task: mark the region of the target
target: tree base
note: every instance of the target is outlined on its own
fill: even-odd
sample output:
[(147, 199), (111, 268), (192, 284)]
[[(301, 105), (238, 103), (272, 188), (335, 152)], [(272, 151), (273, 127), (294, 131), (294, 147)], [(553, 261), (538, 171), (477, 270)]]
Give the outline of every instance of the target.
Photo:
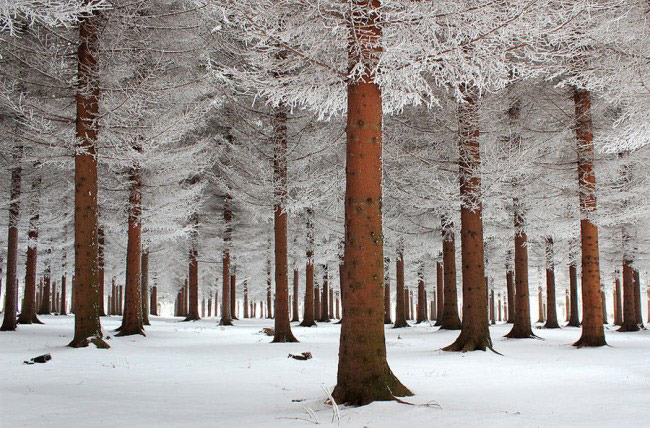
[(396, 321), (394, 324), (392, 328), (403, 328), (410, 327), (410, 324), (405, 320), (401, 321)]
[(122, 337), (123, 336), (138, 335), (138, 334), (146, 337), (146, 335), (143, 328), (142, 327), (130, 328), (126, 328), (122, 327), (118, 333), (114, 336)]
[(322, 320), (318, 320), (318, 322), (324, 323), (328, 323), (331, 322), (330, 319), (320, 319)]
[(199, 321), (201, 318), (197, 316), (189, 316), (189, 314), (186, 318), (181, 321), (182, 322), (195, 321)]
[(43, 322), (39, 320), (36, 314), (34, 314), (31, 318), (31, 319), (26, 320), (19, 316), (17, 322), (17, 324), (44, 324)]
[(480, 337), (481, 336), (475, 336), (471, 338), (469, 334), (465, 334), (461, 333), (454, 343), (441, 349), (444, 351), (451, 352), (470, 352), (479, 350), (484, 352), (488, 349), (500, 355), (493, 347), (491, 339), (489, 335)]
[(273, 339), (270, 343), (298, 343), (299, 341), (295, 338), (291, 332), (286, 333), (282, 334), (278, 334), (277, 331)]
[(223, 326), (233, 326), (233, 324), (231, 320), (224, 319), (222, 318), (219, 323), (218, 325)]
[(94, 336), (96, 337), (92, 337), (81, 339), (73, 339), (73, 341), (68, 344), (68, 347), (79, 348), (88, 347), (90, 343), (94, 344), (98, 349), (110, 349), (110, 345), (99, 336)]
[(581, 327), (581, 323), (578, 321), (569, 321), (566, 326), (567, 327)]
[(299, 326), (304, 327), (308, 327), (317, 326), (316, 322), (314, 321), (309, 321), (303, 320), (299, 325)]
[(520, 328), (516, 326), (513, 326), (512, 330), (507, 334), (503, 337), (510, 339), (532, 339), (539, 338), (532, 331), (531, 327), (525, 328)]
[(600, 336), (595, 337), (587, 336), (583, 336), (576, 342), (572, 345), (578, 348), (589, 347), (598, 347), (607, 345), (604, 335)]
[(399, 401), (397, 397), (413, 396), (413, 393), (400, 382), (392, 373), (389, 368), (387, 376), (375, 376), (365, 382), (362, 379), (354, 383), (352, 388), (347, 388), (337, 384), (332, 394), (332, 396), (337, 404), (341, 405), (360, 406), (366, 405), (376, 401)]
[(620, 326), (621, 327), (616, 330), (618, 332), (635, 332), (640, 331), (640, 326), (634, 323), (628, 324), (624, 324)]
[(548, 329), (557, 329), (561, 328), (557, 322), (558, 321), (552, 322), (547, 321), (541, 328)]
[(3, 324), (4, 325), (0, 326), (0, 331), (16, 331), (17, 326), (16, 325), (12, 326), (8, 325), (7, 326)]

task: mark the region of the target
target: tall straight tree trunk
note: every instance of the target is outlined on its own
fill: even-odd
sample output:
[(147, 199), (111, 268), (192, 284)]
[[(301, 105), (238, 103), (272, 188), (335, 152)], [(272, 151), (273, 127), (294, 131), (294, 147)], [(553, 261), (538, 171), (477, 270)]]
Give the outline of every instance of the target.
[(545, 316), (543, 298), (543, 291), (541, 286), (539, 287), (538, 288), (538, 316), (539, 314), (538, 322), (542, 324), (545, 320)]
[(158, 314), (158, 309), (157, 286), (154, 285), (152, 288), (151, 301), (151, 315), (157, 316)]
[(640, 287), (641, 289), (640, 277), (638, 269), (634, 269), (634, 284), (635, 306), (636, 322), (639, 327), (643, 328), (643, 321), (641, 307), (641, 298)]
[(292, 317), (291, 322), (299, 322), (299, 273), (298, 269), (293, 269), (293, 284)]
[[(437, 308), (436, 306), (435, 326), (441, 326), (444, 313), (444, 282), (443, 265), (439, 260), (436, 264), (436, 293), (434, 294), (434, 298), (436, 301)], [(460, 321), (458, 324), (460, 329)]]
[(372, 67), (367, 61), (375, 62), (374, 52), (380, 50), (381, 30), (376, 24), (380, 0), (356, 0), (352, 5), (357, 6), (352, 12), (350, 24), (350, 46), (356, 39), (360, 44), (360, 54), (351, 46), (349, 50), (350, 65), (362, 60), (366, 65), (360, 82), (348, 82), (347, 93), (345, 228), (343, 311), (338, 364), (337, 383), (332, 395), (337, 403), (351, 405), (363, 405), (379, 400), (391, 400), (398, 396), (412, 395), (410, 391), (394, 376), (387, 362), (383, 318), (383, 272), (382, 189), (382, 102), (381, 91), (371, 74)]
[(491, 324), (495, 324), (496, 320), (495, 319), (495, 300), (494, 289), (490, 289), (489, 292), (490, 293), (489, 298), (489, 312), (490, 322)]
[(99, 277), (98, 298), (99, 312), (100, 316), (106, 316), (104, 300), (105, 272), (105, 263), (104, 252), (105, 242), (104, 229), (100, 226), (98, 229), (98, 253)]
[(462, 326), (460, 335), (454, 343), (442, 349), (448, 351), (468, 351), (492, 349), (492, 343), (489, 331), (487, 311), (487, 285), (485, 281), (484, 251), (480, 169), (479, 122), (476, 90), (462, 87), (465, 94), (464, 102), (458, 105), (459, 137), (459, 162), (461, 206), (461, 249), (463, 292)]
[(427, 313), (427, 305), (425, 292), (424, 271), (424, 266), (422, 262), (420, 262), (418, 272), (418, 283), (417, 304), (417, 308), (416, 323), (420, 323), (428, 321), (426, 311)]
[(639, 326), (637, 323), (636, 309), (634, 291), (634, 271), (631, 265), (632, 263), (631, 256), (629, 253), (629, 244), (625, 241), (629, 239), (624, 233), (623, 274), (623, 321), (621, 326), (617, 331), (639, 331)]
[(408, 292), (405, 288), (404, 283), (404, 271), (403, 248), (401, 242), (400, 242), (397, 249), (396, 268), (396, 309), (395, 322), (393, 328), (397, 328), (410, 327), (407, 321), (408, 303)]
[(507, 323), (510, 323), (514, 324), (514, 318), (516, 311), (515, 291), (513, 277), (513, 270), (507, 267), (506, 276), (507, 300), (508, 305)]
[(273, 314), (271, 309), (273, 300), (272, 289), (272, 280), (271, 261), (269, 257), (267, 260), (267, 287), (266, 292), (267, 290), (266, 302), (267, 306), (266, 319), (273, 319)]
[(61, 304), (60, 315), (67, 315), (66, 298), (67, 300), (67, 277), (65, 271), (62, 276), (61, 283)]
[(392, 324), (391, 315), (391, 309), (390, 286), (390, 279), (389, 270), (390, 258), (384, 258), (384, 324)]
[(313, 216), (313, 211), (307, 208), (306, 213), (307, 222), (306, 223), (306, 260), (305, 279), (306, 279), (305, 286), (304, 308), (303, 321), (298, 325), (305, 327), (315, 326), (314, 299), (314, 255), (313, 251), (314, 243)]
[(189, 256), (188, 283), (188, 291), (187, 295), (189, 306), (185, 321), (195, 321), (200, 319), (199, 306), (198, 273), (198, 213), (194, 213), (191, 220), (194, 227), (191, 233)]
[[(21, 312), (17, 322), (20, 324), (31, 324), (33, 323), (42, 324), (36, 314), (36, 303), (35, 298), (36, 290), (38, 243), (39, 202), (38, 195), (40, 191), (41, 177), (39, 173), (31, 186), (34, 198), (34, 204), (30, 218), (28, 236), (28, 244), (26, 261), (25, 286), (23, 302)], [(34, 166), (40, 167), (38, 164)]]
[(577, 275), (577, 267), (575, 261), (571, 261), (569, 265), (570, 296), (570, 314), (569, 321), (567, 325), (575, 327), (580, 327), (579, 311), (578, 298)]
[(128, 230), (127, 251), (127, 259), (125, 285), (125, 296), (122, 323), (116, 336), (125, 336), (137, 334), (145, 335), (144, 331), (142, 309), (141, 276), (142, 232), (141, 184), (141, 173), (139, 165), (132, 166), (130, 177), (131, 187), (129, 202)]
[(41, 295), (41, 300), (39, 309), (38, 314), (43, 315), (48, 315), (52, 312), (50, 310), (51, 288), (51, 269), (48, 263), (45, 269), (44, 276), (43, 287), (43, 291)]
[[(11, 171), (11, 178), (9, 208), (8, 227), (7, 254), (7, 261), (6, 284), (3, 322), (0, 327), (0, 331), (15, 331), (17, 326), (17, 312), (16, 308), (17, 300), (17, 286), (16, 288), (17, 274), (18, 244), (18, 232), (21, 186), (21, 177), (22, 169), (20, 166), (21, 155), (16, 155), (12, 158), (15, 164)], [(22, 151), (22, 147), (17, 150)]]
[(231, 270), (230, 291), (230, 304), (231, 318), (234, 320), (238, 320), (237, 315), (237, 310), (236, 312), (237, 307), (236, 300), (237, 293), (236, 280), (236, 266), (233, 265)]
[(554, 274), (554, 262), (553, 237), (547, 237), (545, 241), (546, 247), (546, 278), (547, 300), (547, 319), (544, 328), (560, 328), (557, 317), (556, 302), (555, 276)]
[[(514, 199), (513, 203), (514, 207), (514, 224), (515, 234), (514, 243), (515, 249), (514, 248), (516, 300), (516, 310), (513, 328), (505, 337), (510, 338), (532, 338), (536, 336), (532, 333), (531, 322), (528, 275), (528, 256), (527, 235), (524, 228), (524, 217), (523, 208), (518, 199)], [(540, 317), (544, 316), (540, 310)]]
[(330, 322), (329, 315), (329, 294), (328, 271), (327, 264), (323, 264), (323, 283), (321, 291), (322, 295), (321, 300), (321, 306), (319, 322)]
[(455, 235), (453, 223), (449, 222), (447, 219), (443, 219), (442, 231), (443, 259), (443, 288), (442, 301), (437, 305), (443, 305), (442, 313), (437, 316), (442, 316), (441, 329), (452, 330), (459, 330), (462, 326), (458, 311), (458, 296), (457, 291), (455, 239)]
[[(219, 325), (226, 326), (232, 326), (232, 319), (230, 309), (230, 249), (232, 229), (232, 198), (227, 194), (224, 199), (224, 221), (225, 225), (223, 241), (222, 270), (223, 285), (222, 288), (221, 317)], [(217, 315), (216, 303), (219, 299), (215, 296), (215, 318)]]
[(243, 317), (246, 318), (250, 318), (249, 306), (248, 289), (248, 285), (247, 280), (244, 280), (243, 289), (244, 296), (243, 309)]
[[(77, 144), (75, 154), (75, 273), (73, 281), (75, 324), (74, 338), (68, 346), (75, 347), (85, 347), (92, 341), (96, 346), (106, 348), (110, 347), (102, 339), (102, 333), (98, 303), (99, 295), (98, 231), (98, 207), (97, 196), (98, 188), (97, 165), (97, 153), (96, 149), (98, 125), (96, 121), (99, 115), (99, 73), (98, 58), (99, 36), (99, 17), (96, 12), (82, 18), (80, 22), (80, 40), (78, 50), (78, 70), (77, 74), (78, 88), (76, 96), (76, 132)], [(89, 4), (91, 0), (84, 0), (83, 4)]]
[(141, 261), (141, 285), (142, 305), (143, 325), (147, 326), (150, 325), (149, 315), (150, 313), (149, 279), (149, 249), (145, 248), (142, 252)]
[(601, 290), (601, 295), (603, 311), (603, 323), (606, 324), (608, 323), (606, 305), (606, 298), (605, 294), (603, 290)]
[[(275, 267), (275, 303), (274, 307), (275, 317), (273, 343), (298, 342), (292, 333), (289, 314), (288, 267), (288, 217), (286, 209), (288, 186), (287, 151), (287, 114), (286, 107), (282, 104), (276, 107), (274, 124), (274, 158), (273, 162), (275, 203), (274, 207)], [(327, 307), (324, 312), (327, 312)]]
[(621, 294), (619, 272), (615, 270), (615, 276), (614, 287), (613, 291), (614, 297), (613, 304), (614, 302), (614, 325), (618, 325), (618, 326), (622, 325), (622, 315)]
[(578, 177), (581, 219), (580, 223), (581, 233), (581, 272), (583, 313), (582, 332), (581, 338), (574, 345), (578, 347), (589, 346), (601, 346), (606, 345), (602, 315), (602, 304), (600, 292), (600, 273), (599, 262), (598, 229), (596, 225), (592, 223), (592, 218), (596, 212), (596, 184), (594, 168), (594, 152), (590, 94), (588, 90), (574, 88), (574, 95), (577, 145), (578, 149)]

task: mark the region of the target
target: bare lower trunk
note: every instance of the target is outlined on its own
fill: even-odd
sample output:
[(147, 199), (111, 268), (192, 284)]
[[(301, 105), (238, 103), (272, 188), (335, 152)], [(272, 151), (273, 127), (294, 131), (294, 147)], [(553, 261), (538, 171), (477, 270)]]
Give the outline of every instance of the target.
[(420, 323), (428, 321), (426, 311), (427, 313), (427, 306), (425, 292), (424, 272), (424, 268), (423, 263), (420, 262), (418, 273), (418, 282), (417, 305), (417, 310), (416, 323)]
[(389, 258), (384, 258), (384, 324), (392, 324), (391, 315), (391, 309), (390, 286), (389, 265), (390, 261)]
[(480, 170), (479, 126), (477, 100), (477, 96), (474, 89), (462, 88), (466, 94), (464, 102), (458, 108), (459, 131), (459, 161), (461, 205), (461, 250), (463, 293), (462, 328), (459, 336), (454, 343), (442, 350), (463, 352), (493, 348), (489, 331), (487, 311), (487, 285), (485, 281), (484, 252)]
[(443, 248), (443, 286), (442, 303), (443, 307), (442, 311), (442, 315), (441, 329), (452, 330), (459, 330), (462, 326), (458, 311), (458, 299), (456, 265), (455, 240), (454, 224), (444, 219), (444, 224), (442, 228)]
[[(444, 313), (444, 282), (443, 265), (439, 260), (436, 264), (436, 292), (434, 295), (434, 300), (436, 301), (436, 305), (435, 326), (441, 326)], [(458, 324), (460, 328), (460, 321)]]
[(244, 298), (243, 308), (244, 310), (243, 317), (246, 318), (250, 318), (249, 306), (248, 289), (248, 283), (246, 279), (243, 286)]
[(300, 326), (307, 327), (315, 326), (314, 299), (314, 264), (313, 255), (314, 235), (312, 217), (313, 219), (313, 212), (308, 208), (306, 212), (307, 222), (307, 228), (306, 226), (307, 236), (306, 256), (307, 258), (305, 276), (306, 281), (305, 284), (304, 311), (303, 320), (300, 324)]
[(19, 165), (20, 160), (20, 156), (14, 156), (14, 161), (16, 165), (11, 171), (11, 180), (8, 225), (7, 256), (6, 288), (5, 295), (3, 323), (0, 327), (0, 331), (15, 331), (17, 326), (17, 289), (16, 285), (17, 277), (18, 239), (19, 210), (20, 206), (19, 202), (21, 182), (21, 173), (22, 169)]
[(43, 291), (41, 295), (41, 299), (40, 306), (38, 312), (39, 315), (49, 315), (51, 312), (50, 308), (51, 290), (51, 269), (49, 265), (48, 265), (45, 270), (43, 281)]
[[(347, 83), (347, 119), (344, 270), (343, 309), (340, 339), (337, 384), (332, 394), (337, 403), (351, 405), (363, 405), (379, 400), (393, 400), (397, 396), (411, 395), (410, 391), (394, 376), (387, 362), (383, 320), (384, 316), (383, 268), (382, 193), (382, 107), (381, 90), (366, 71), (362, 83)], [(375, 44), (380, 35), (380, 31), (375, 22), (380, 4), (379, 0), (361, 0), (358, 4), (367, 8), (353, 12), (350, 27), (352, 40), (361, 40), (362, 46), (376, 48)], [(353, 62), (356, 54), (352, 49), (349, 53)]]
[(557, 317), (556, 304), (555, 276), (554, 273), (554, 258), (553, 241), (552, 237), (546, 237), (546, 277), (547, 299), (547, 320), (544, 328), (560, 328)]
[(328, 274), (327, 263), (323, 267), (323, 283), (321, 293), (322, 293), (321, 302), (321, 308), (319, 322), (330, 322), (329, 315), (329, 289)]
[(148, 280), (149, 278), (149, 249), (147, 248), (143, 250), (141, 258), (141, 285), (142, 307), (143, 325), (147, 326), (150, 325), (149, 317), (150, 311), (150, 307), (149, 284)]
[[(225, 224), (224, 235), (224, 247), (222, 259), (222, 276), (223, 284), (222, 289), (221, 314), (220, 325), (225, 326), (232, 326), (232, 321), (230, 309), (230, 248), (232, 228), (232, 202), (230, 196), (226, 195), (224, 199), (224, 220)], [(215, 315), (217, 317), (216, 306), (215, 307)], [(215, 304), (218, 300), (215, 296)]]
[(291, 322), (299, 322), (299, 273), (298, 269), (293, 269), (293, 289), (292, 312), (292, 317)]
[(621, 289), (619, 276), (619, 272), (616, 270), (615, 275), (614, 298), (614, 324), (620, 326), (622, 325), (622, 312), (621, 293)]
[(192, 232), (191, 246), (189, 254), (188, 285), (188, 312), (185, 321), (196, 321), (200, 319), (199, 309), (198, 262), (198, 214), (194, 214), (192, 221), (196, 228)]
[(600, 278), (598, 236), (598, 229), (591, 219), (596, 213), (596, 198), (595, 194), (596, 186), (595, 174), (593, 165), (594, 159), (594, 151), (591, 115), (591, 104), (589, 91), (575, 88), (574, 93), (577, 143), (578, 149), (578, 173), (581, 220), (580, 224), (581, 232), (581, 273), (583, 308), (582, 336), (574, 345), (578, 347), (589, 346), (601, 346), (606, 345), (602, 315), (602, 304), (600, 292)]
[(397, 249), (396, 270), (396, 309), (395, 322), (393, 328), (398, 328), (409, 327), (407, 320), (408, 290), (405, 290), (404, 281), (404, 270), (403, 249), (400, 243)]
[(105, 240), (104, 231), (103, 227), (98, 227), (98, 255), (99, 277), (98, 300), (99, 310), (100, 316), (106, 316), (104, 300), (105, 272), (105, 263), (104, 254)]
[[(36, 314), (36, 300), (35, 302), (36, 287), (38, 244), (38, 222), (39, 218), (38, 205), (34, 206), (30, 219), (30, 223), (28, 235), (28, 244), (26, 261), (25, 284), (23, 303), (20, 315), (18, 319), (18, 324), (24, 324), (41, 323)], [(35, 182), (32, 186), (32, 192), (38, 192), (39, 190)], [(39, 183), (40, 186), (40, 179), (37, 179)]]
[(579, 314), (577, 278), (577, 268), (574, 261), (572, 261), (569, 266), (570, 298), (570, 311), (569, 321), (567, 325), (575, 327), (580, 327), (580, 321)]
[(617, 331), (639, 331), (639, 327), (637, 323), (636, 310), (634, 291), (634, 272), (631, 263), (632, 263), (631, 256), (626, 252), (624, 243), (623, 274), (623, 321), (621, 326)]
[[(643, 321), (641, 307), (641, 295), (640, 291), (641, 287), (639, 271), (636, 269), (634, 269), (634, 285), (635, 305), (636, 323), (643, 329)], [(604, 307), (604, 302), (603, 305)]]

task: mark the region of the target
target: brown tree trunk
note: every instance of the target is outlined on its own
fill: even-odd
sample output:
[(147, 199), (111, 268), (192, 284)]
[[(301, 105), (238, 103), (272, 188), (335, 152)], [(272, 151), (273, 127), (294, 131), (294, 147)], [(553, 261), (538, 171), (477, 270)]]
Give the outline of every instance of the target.
[(154, 285), (152, 288), (151, 301), (151, 315), (157, 316), (158, 314), (158, 307), (157, 290), (157, 286)]
[(293, 269), (293, 289), (292, 312), (292, 317), (291, 321), (296, 322), (300, 321), (299, 318), (299, 273), (298, 269)]
[(501, 294), (499, 291), (498, 296), (498, 311), (497, 320), (498, 322), (502, 322), (502, 305)]
[(140, 168), (137, 164), (132, 167), (130, 176), (131, 186), (129, 201), (128, 232), (127, 249), (127, 259), (125, 285), (125, 294), (124, 309), (122, 323), (116, 336), (125, 336), (137, 334), (145, 335), (143, 326), (141, 280), (142, 232), (141, 189), (141, 177)]
[(273, 319), (272, 304), (273, 300), (272, 287), (272, 279), (271, 264), (271, 260), (267, 258), (267, 290), (266, 303), (267, 307), (266, 316), (267, 319)]
[(601, 290), (601, 295), (603, 311), (603, 323), (606, 324), (608, 323), (607, 317), (606, 304), (606, 298), (605, 294), (603, 290)]
[[(436, 292), (434, 295), (434, 300), (436, 300), (436, 315), (434, 319), (436, 320), (434, 326), (441, 326), (444, 315), (444, 286), (443, 265), (439, 260), (436, 264)], [(460, 321), (458, 325), (460, 329)]]
[(199, 308), (198, 272), (198, 214), (194, 213), (191, 220), (194, 227), (191, 233), (191, 239), (189, 255), (188, 288), (187, 296), (189, 305), (188, 312), (184, 321), (196, 321), (200, 319)]
[(639, 326), (637, 323), (636, 309), (634, 291), (634, 272), (631, 265), (632, 261), (627, 249), (627, 246), (625, 242), (626, 237), (624, 234), (624, 246), (623, 269), (623, 322), (621, 326), (618, 330), (623, 332), (628, 331), (639, 331)]
[[(397, 247), (396, 270), (396, 309), (395, 322), (393, 328), (397, 328), (410, 327), (407, 321), (408, 305), (408, 292), (405, 288), (404, 283), (404, 271), (403, 248), (401, 242)], [(345, 307), (344, 312), (345, 314)]]
[(330, 322), (329, 315), (329, 293), (328, 272), (327, 263), (323, 267), (323, 282), (321, 291), (322, 295), (321, 300), (321, 306), (319, 322)]
[[(224, 199), (224, 220), (225, 224), (224, 235), (224, 246), (222, 260), (222, 274), (223, 282), (221, 308), (221, 317), (219, 325), (226, 326), (232, 326), (232, 319), (230, 311), (230, 248), (232, 229), (232, 200), (229, 194)], [(215, 296), (215, 317), (217, 316), (216, 303), (218, 300)]]
[(538, 323), (543, 323), (545, 320), (544, 306), (543, 299), (543, 291), (541, 286), (539, 287), (538, 288), (538, 312), (539, 316)]
[(306, 227), (307, 236), (306, 255), (307, 258), (305, 274), (306, 280), (305, 287), (304, 308), (303, 321), (298, 325), (305, 327), (315, 326), (314, 295), (314, 262), (313, 251), (314, 241), (313, 218), (313, 211), (310, 209), (306, 209), (306, 216), (307, 220)]
[(420, 262), (418, 272), (418, 283), (417, 304), (417, 308), (416, 323), (420, 323), (428, 321), (426, 314), (427, 309), (427, 305), (425, 292), (424, 271), (424, 266), (422, 262)]
[[(78, 88), (76, 96), (76, 129), (77, 145), (75, 153), (75, 273), (73, 281), (75, 324), (74, 338), (68, 346), (75, 347), (85, 347), (91, 342), (99, 347), (108, 348), (102, 337), (99, 308), (97, 304), (99, 297), (98, 231), (98, 210), (97, 193), (98, 189), (96, 144), (97, 140), (97, 119), (99, 115), (99, 74), (98, 57), (99, 35), (99, 17), (96, 12), (82, 18), (80, 22), (80, 38), (78, 50), (78, 69), (77, 76)], [(88, 4), (90, 0), (84, 0), (84, 4)]]
[(569, 321), (567, 325), (575, 327), (580, 327), (578, 298), (577, 275), (577, 268), (575, 262), (572, 261), (569, 266), (570, 293), (570, 314)]
[(634, 287), (635, 303), (635, 307), (636, 321), (640, 328), (643, 328), (643, 321), (641, 307), (641, 297), (640, 288), (641, 288), (639, 271), (636, 269), (634, 269)]
[(314, 289), (314, 315), (317, 320), (320, 320), (321, 316), (321, 308), (322, 310), (321, 301), (321, 294), (319, 285), (316, 282)]
[(581, 220), (581, 247), (582, 251), (581, 272), (583, 307), (583, 314), (582, 333), (581, 337), (574, 345), (578, 347), (589, 346), (601, 346), (606, 345), (602, 315), (602, 304), (600, 292), (600, 278), (598, 236), (598, 227), (590, 220), (596, 212), (596, 198), (595, 193), (596, 185), (595, 174), (593, 165), (594, 153), (590, 94), (588, 90), (575, 88), (574, 94), (576, 125), (576, 132), (578, 151), (578, 173)]
[(618, 271), (616, 271), (615, 274), (614, 298), (614, 324), (620, 326), (622, 325), (622, 312), (621, 291), (620, 280)]
[(384, 258), (384, 324), (392, 324), (391, 315), (391, 309), (390, 286), (390, 281), (389, 268), (390, 258)]
[(40, 184), (41, 180), (39, 174), (32, 185), (32, 190), (35, 202), (30, 219), (28, 237), (28, 244), (26, 261), (25, 286), (22, 309), (17, 321), (20, 324), (31, 324), (33, 323), (42, 324), (36, 314), (36, 304), (35, 297), (36, 291), (38, 243), (38, 225), (39, 217), (38, 194), (40, 190)]
[(249, 308), (248, 289), (247, 280), (245, 280), (243, 286), (244, 299), (243, 308), (244, 311), (243, 316), (245, 318), (250, 318)]
[(62, 277), (61, 284), (61, 304), (60, 315), (67, 315), (66, 298), (67, 300), (67, 283), (66, 285), (67, 279), (65, 272)]
[(507, 316), (507, 323), (511, 323), (514, 324), (514, 317), (516, 312), (515, 301), (515, 291), (513, 277), (513, 272), (511, 269), (507, 269), (506, 274), (507, 301), (508, 305)]
[[(0, 331), (15, 331), (17, 326), (17, 290), (16, 286), (17, 276), (18, 242), (18, 233), (21, 185), (21, 175), (22, 169), (19, 164), (22, 156), (16, 155), (13, 159), (16, 165), (11, 169), (11, 179), (8, 226), (7, 255), (7, 265), (5, 297), (3, 322), (0, 327)], [(22, 147), (17, 150), (22, 151)]]
[(105, 263), (104, 254), (105, 240), (104, 231), (103, 227), (98, 227), (98, 261), (99, 271), (98, 275), (99, 279), (98, 295), (98, 299), (99, 311), (100, 316), (106, 316), (104, 300), (105, 272)]
[(553, 237), (547, 237), (545, 241), (546, 245), (546, 279), (547, 301), (547, 318), (544, 328), (560, 328), (557, 318), (555, 281), (554, 270), (554, 262)]
[(147, 326), (150, 325), (149, 315), (150, 311), (149, 280), (149, 249), (145, 248), (142, 252), (141, 261), (141, 285), (142, 307), (143, 325)]
[[(332, 394), (337, 403), (351, 405), (363, 405), (379, 400), (391, 400), (398, 396), (412, 395), (410, 391), (394, 376), (387, 363), (383, 320), (384, 314), (383, 297), (383, 242), (382, 219), (382, 101), (380, 88), (374, 81), (368, 64), (360, 82), (347, 82), (347, 120), (345, 218), (344, 279), (342, 324), (340, 338), (337, 384)], [(364, 9), (355, 8), (350, 19), (350, 40), (360, 41), (362, 57), (379, 48), (380, 30), (375, 21), (378, 17), (379, 0), (359, 0), (354, 3)], [(356, 49), (350, 48), (349, 55), (351, 65), (359, 61)]]
[(442, 222), (443, 266), (443, 290), (439, 297), (438, 307), (439, 311), (438, 317), (442, 319), (440, 326), (441, 329), (452, 330), (459, 330), (462, 326), (458, 311), (458, 302), (456, 266), (455, 239), (454, 225), (444, 218)]
[(336, 294), (335, 313), (335, 317), (340, 320), (340, 304), (339, 297), (339, 293), (337, 290)]
[(52, 312), (50, 310), (51, 288), (51, 269), (49, 265), (45, 269), (43, 285), (43, 291), (41, 297), (40, 307), (38, 311), (38, 315), (48, 315)]
[(490, 288), (489, 305), (490, 305), (489, 309), (490, 323), (494, 325), (496, 323), (495, 316), (495, 299), (494, 290)]
[(465, 94), (464, 102), (458, 105), (459, 134), (459, 161), (461, 205), (461, 249), (463, 292), (462, 328), (459, 336), (454, 343), (442, 350), (464, 352), (468, 351), (493, 349), (489, 331), (487, 311), (487, 285), (485, 281), (484, 252), (480, 171), (479, 123), (476, 90), (461, 87)]
[[(519, 200), (515, 198), (513, 202), (514, 208), (514, 224), (515, 234), (514, 243), (515, 247), (514, 251), (515, 263), (516, 310), (513, 328), (505, 337), (510, 338), (532, 338), (536, 336), (532, 333), (531, 322), (529, 296), (528, 269), (528, 258), (527, 235), (524, 228), (524, 212)], [(540, 317), (544, 316), (540, 310)]]

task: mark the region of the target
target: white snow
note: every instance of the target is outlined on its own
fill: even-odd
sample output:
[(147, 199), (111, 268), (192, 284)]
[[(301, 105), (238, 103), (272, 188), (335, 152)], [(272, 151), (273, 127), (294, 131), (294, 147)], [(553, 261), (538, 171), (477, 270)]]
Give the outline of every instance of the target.
[[(262, 327), (273, 325), (271, 320), (239, 320), (233, 328), (219, 328), (214, 318), (188, 324), (177, 319), (152, 317), (152, 326), (147, 327), (147, 337), (111, 337), (111, 350), (66, 348), (73, 331), (73, 317), (44, 316), (45, 325), (20, 326), (17, 332), (0, 332), (0, 427), (310, 427), (308, 408), (322, 425), (332, 425), (333, 408), (326, 404), (326, 388), (332, 389), (336, 381), (339, 326), (331, 324), (312, 328), (293, 327), (300, 344), (270, 344), (270, 338), (259, 333)], [(405, 400), (420, 406), (412, 406), (391, 402), (379, 402), (360, 408), (341, 407), (340, 427), (526, 426), (646, 426), (650, 417), (650, 332), (618, 333), (609, 325), (606, 337), (610, 347), (577, 350), (570, 345), (580, 336), (580, 329), (535, 330), (544, 340), (507, 340), (502, 337), (511, 326), (502, 324), (490, 328), (494, 343), (501, 356), (491, 352), (449, 353), (438, 350), (456, 339), (457, 331), (441, 331), (429, 325), (397, 330), (386, 328), (388, 359), (394, 373), (416, 394)], [(22, 361), (49, 352), (54, 358), (46, 364), (24, 365)], [(108, 334), (119, 325), (119, 317), (101, 319)], [(312, 352), (312, 360), (300, 361), (287, 358), (288, 353)], [(422, 405), (435, 402), (443, 408)]]

